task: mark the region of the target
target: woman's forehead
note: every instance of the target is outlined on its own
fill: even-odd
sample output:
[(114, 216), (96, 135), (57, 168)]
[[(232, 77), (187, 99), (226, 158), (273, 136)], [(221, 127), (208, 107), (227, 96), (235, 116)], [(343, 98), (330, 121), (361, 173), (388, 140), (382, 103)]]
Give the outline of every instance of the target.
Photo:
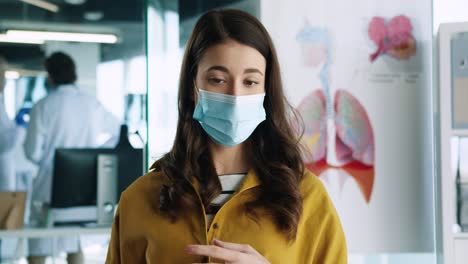
[(264, 74), (266, 67), (266, 61), (262, 54), (254, 48), (244, 44), (231, 40), (211, 46), (204, 53), (198, 66), (200, 71), (206, 71), (215, 66), (221, 66), (233, 72), (242, 72), (246, 69), (257, 68)]

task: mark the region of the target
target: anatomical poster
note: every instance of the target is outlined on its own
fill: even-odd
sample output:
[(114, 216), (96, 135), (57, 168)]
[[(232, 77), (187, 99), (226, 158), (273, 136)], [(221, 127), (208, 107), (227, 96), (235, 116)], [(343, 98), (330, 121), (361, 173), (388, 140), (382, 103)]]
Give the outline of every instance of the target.
[(430, 250), (432, 235), (432, 194), (427, 191), (432, 183), (425, 161), (427, 157), (431, 139), (427, 132), (430, 128), (430, 85), (431, 1), (383, 1), (377, 2), (370, 0), (346, 1), (337, 0), (287, 1), (262, 1), (261, 18), (272, 37), (279, 55), (284, 85), (289, 102), (301, 116), (304, 124), (302, 142), (306, 150), (303, 155), (306, 168), (321, 179), (334, 203), (343, 225), (351, 253), (420, 252)]

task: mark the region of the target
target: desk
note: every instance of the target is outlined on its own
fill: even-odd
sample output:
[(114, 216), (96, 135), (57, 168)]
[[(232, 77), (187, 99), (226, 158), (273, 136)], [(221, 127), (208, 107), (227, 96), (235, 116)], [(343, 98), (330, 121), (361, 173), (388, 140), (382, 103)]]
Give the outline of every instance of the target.
[[(49, 237), (51, 238), (63, 236), (70, 236), (77, 235), (75, 236), (90, 235), (111, 235), (111, 227), (54, 227), (52, 228), (26, 228), (14, 230), (0, 230), (0, 239), (12, 238), (16, 238), (20, 239), (21, 247), (16, 249), (16, 256), (19, 256), (22, 248), (24, 248), (25, 239), (30, 238), (44, 238)], [(55, 255), (55, 249), (56, 247), (54, 239), (53, 248), (53, 255)], [(52, 261), (55, 263), (55, 260)]]
[(111, 234), (111, 227), (55, 227), (51, 228), (28, 228), (13, 230), (0, 230), (0, 239), (9, 238), (33, 238), (56, 237), (74, 235), (100, 235)]

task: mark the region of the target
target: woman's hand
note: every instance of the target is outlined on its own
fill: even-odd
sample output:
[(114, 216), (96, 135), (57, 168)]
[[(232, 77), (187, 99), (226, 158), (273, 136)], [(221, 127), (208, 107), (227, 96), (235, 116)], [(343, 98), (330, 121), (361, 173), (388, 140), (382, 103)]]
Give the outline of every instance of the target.
[(195, 255), (206, 256), (222, 260), (224, 260), (226, 264), (269, 264), (268, 260), (267, 260), (253, 248), (248, 245), (232, 243), (224, 242), (213, 238), (213, 245), (190, 245), (186, 247), (185, 251), (190, 254)]

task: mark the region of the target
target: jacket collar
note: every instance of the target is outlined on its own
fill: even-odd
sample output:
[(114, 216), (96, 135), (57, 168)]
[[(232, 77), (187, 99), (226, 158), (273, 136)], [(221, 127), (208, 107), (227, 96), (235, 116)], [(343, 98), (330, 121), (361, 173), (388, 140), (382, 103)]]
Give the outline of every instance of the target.
[(241, 192), (254, 187), (261, 185), (261, 183), (254, 169), (250, 169), (247, 174), (240, 186), (238, 192)]
[(64, 89), (77, 89), (77, 86), (74, 84), (62, 84), (64, 85), (60, 85), (56, 88), (63, 90)]
[[(254, 169), (250, 169), (240, 185), (238, 190), (235, 192), (239, 193), (255, 187), (261, 185), (261, 183)], [(192, 185), (195, 189), (198, 192), (200, 185), (198, 180), (194, 177), (192, 177), (191, 182)]]
[(77, 91), (78, 89), (76, 85), (74, 84), (61, 84), (63, 85), (59, 85), (51, 90), (52, 93), (56, 92), (71, 91)]

